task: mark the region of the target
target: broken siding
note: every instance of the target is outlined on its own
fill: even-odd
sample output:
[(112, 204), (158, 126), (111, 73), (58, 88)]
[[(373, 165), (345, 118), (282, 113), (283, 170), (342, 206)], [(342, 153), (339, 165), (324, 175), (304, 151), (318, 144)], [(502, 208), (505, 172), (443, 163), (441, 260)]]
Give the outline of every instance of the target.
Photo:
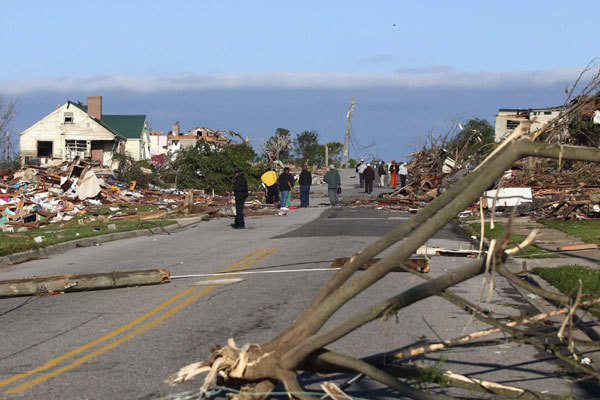
[[(21, 158), (28, 157), (37, 157), (37, 149), (38, 141), (51, 141), (53, 145), (52, 154), (52, 158), (63, 160), (66, 158), (66, 140), (82, 140), (86, 141), (99, 140), (107, 140), (111, 141), (115, 140), (115, 135), (92, 119), (89, 115), (71, 104), (67, 103), (54, 111), (20, 134), (19, 142), (20, 148), (19, 154)], [(65, 117), (71, 117), (70, 122), (65, 122)]]

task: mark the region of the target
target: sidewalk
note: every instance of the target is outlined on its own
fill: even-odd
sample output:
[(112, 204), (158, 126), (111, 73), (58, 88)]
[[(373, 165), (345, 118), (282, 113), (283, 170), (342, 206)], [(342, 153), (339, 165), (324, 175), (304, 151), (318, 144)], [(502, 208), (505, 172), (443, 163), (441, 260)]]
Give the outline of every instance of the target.
[[(583, 243), (581, 239), (577, 237), (569, 235), (562, 231), (550, 228), (533, 220), (528, 217), (515, 217), (512, 223), (513, 233), (526, 236), (534, 229), (541, 230), (536, 239), (535, 245), (540, 248), (554, 253), (559, 257), (553, 258), (525, 258), (511, 257), (507, 264), (513, 271), (517, 270), (522, 271), (523, 265), (528, 269), (539, 267), (551, 267), (576, 264), (598, 269), (599, 267), (598, 261), (600, 258), (600, 249), (588, 250), (557, 252), (560, 245), (571, 243)], [(493, 220), (505, 226), (508, 222), (508, 218), (496, 218)], [(473, 220), (466, 223), (476, 223), (481, 222), (478, 220)]]

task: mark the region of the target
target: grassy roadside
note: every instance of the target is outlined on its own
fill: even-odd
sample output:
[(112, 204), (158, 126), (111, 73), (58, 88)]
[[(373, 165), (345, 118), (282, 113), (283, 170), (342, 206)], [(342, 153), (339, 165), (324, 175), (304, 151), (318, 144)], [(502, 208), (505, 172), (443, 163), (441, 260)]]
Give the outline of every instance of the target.
[(568, 234), (579, 238), (586, 243), (595, 243), (600, 244), (600, 220), (550, 220), (549, 219), (537, 221), (550, 228), (562, 231)]
[[(4, 256), (33, 249), (45, 247), (73, 240), (121, 232), (167, 226), (175, 223), (175, 221), (166, 219), (150, 219), (144, 220), (134, 217), (136, 213), (158, 211), (156, 206), (125, 205), (118, 207), (98, 207), (89, 209), (87, 213), (77, 215), (71, 221), (44, 225), (37, 229), (32, 229), (24, 232), (0, 233), (0, 256)], [(113, 220), (108, 217), (132, 216), (132, 219)], [(39, 243), (33, 239), (42, 236), (43, 241)], [(115, 229), (108, 229), (113, 223)]]
[(582, 291), (584, 295), (589, 295), (596, 296), (600, 295), (600, 270), (593, 269), (585, 266), (575, 265), (566, 265), (557, 267), (545, 268), (537, 267), (532, 270), (533, 273), (539, 276), (557, 289), (565, 295), (574, 296), (579, 288), (578, 280), (582, 280)]
[[(535, 246), (531, 245), (521, 250), (516, 257), (525, 258), (556, 258), (558, 255), (539, 248)], [(484, 235), (489, 240), (500, 238), (504, 231), (504, 226), (499, 223), (494, 223), (494, 229), (491, 229), (489, 222), (486, 221)], [(472, 223), (463, 227), (463, 231), (470, 236), (480, 237), (481, 227), (481, 223)], [(510, 242), (507, 248), (511, 248), (515, 247), (526, 239), (524, 235), (513, 234)]]

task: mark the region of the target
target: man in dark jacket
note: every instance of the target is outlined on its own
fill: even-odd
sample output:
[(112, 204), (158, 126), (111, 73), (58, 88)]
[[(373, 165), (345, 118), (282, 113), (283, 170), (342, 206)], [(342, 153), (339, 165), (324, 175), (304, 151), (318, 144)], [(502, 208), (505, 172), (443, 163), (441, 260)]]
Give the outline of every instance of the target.
[(243, 212), (244, 205), (245, 201), (248, 196), (248, 188), (246, 180), (241, 170), (236, 168), (235, 173), (235, 178), (233, 188), (235, 201), (236, 213), (235, 219), (235, 223), (231, 225), (234, 229), (245, 229), (245, 224)]
[(378, 173), (380, 180), (380, 187), (384, 187), (387, 174), (387, 168), (385, 162), (382, 160), (379, 165), (378, 168)]
[(283, 210), (290, 210), (286, 205), (292, 190), (294, 182), (294, 177), (290, 172), (290, 168), (285, 167), (283, 172), (279, 175), (278, 182), (279, 188), (281, 192), (281, 196), (280, 209)]
[(365, 186), (365, 192), (363, 193), (371, 194), (373, 189), (373, 182), (375, 178), (375, 172), (373, 168), (371, 167), (370, 163), (368, 163), (363, 173), (364, 182)]
[(311, 174), (307, 169), (307, 165), (303, 165), (302, 170), (299, 176), (300, 196), (300, 207), (309, 207), (309, 199), (310, 187), (312, 182), (312, 178)]

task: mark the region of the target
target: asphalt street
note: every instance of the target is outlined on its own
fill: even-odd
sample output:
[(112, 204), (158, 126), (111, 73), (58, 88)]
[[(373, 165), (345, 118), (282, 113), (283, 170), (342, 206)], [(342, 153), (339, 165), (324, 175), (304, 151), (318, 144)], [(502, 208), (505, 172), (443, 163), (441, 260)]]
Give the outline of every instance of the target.
[[(199, 387), (196, 380), (171, 388), (163, 381), (182, 366), (207, 359), (212, 346), (225, 343), (230, 336), (238, 343), (264, 343), (288, 326), (334, 271), (324, 270), (337, 257), (352, 255), (407, 219), (409, 215), (375, 209), (314, 207), (292, 210), (285, 216), (247, 217), (247, 230), (231, 230), (229, 219), (216, 219), (173, 234), (133, 238), (75, 250), (38, 260), (0, 269), (0, 279), (70, 273), (85, 273), (168, 268), (173, 276), (213, 274), (226, 271), (217, 278), (232, 278), (231, 271), (243, 271), (240, 282), (224, 285), (195, 285), (214, 276), (199, 276), (177, 279), (163, 285), (74, 293), (52, 296), (0, 299), (0, 398), (121, 399), (139, 399), (161, 393), (175, 393)], [(513, 343), (504, 342), (488, 347), (463, 347), (444, 353), (443, 368), (472, 376), (543, 391), (589, 397), (585, 389), (564, 379), (559, 365), (533, 349)], [(372, 322), (332, 345), (332, 349), (356, 356), (395, 351), (412, 343), (458, 337), (470, 320), (465, 313), (439, 298), (431, 298), (400, 311), (395, 319)], [(421, 282), (420, 278), (404, 273), (393, 273), (344, 306), (329, 324), (338, 322), (377, 301), (385, 299)], [(496, 316), (519, 315), (521, 311), (534, 312), (511, 285), (502, 279), (496, 279), (492, 301), (481, 305), (491, 308)], [(394, 393), (364, 379), (347, 389), (350, 394), (367, 398), (397, 398)], [(427, 243), (432, 246), (465, 246), (467, 241), (454, 225), (448, 225)], [(433, 256), (430, 276), (439, 276), (464, 264), (467, 259)], [(454, 291), (476, 302), (481, 291), (481, 277), (458, 285)], [(348, 172), (345, 176), (344, 196), (360, 196)], [(316, 389), (322, 377), (302, 376), (302, 382)], [(467, 333), (480, 329), (484, 326), (475, 321), (468, 326)], [(425, 362), (440, 362), (439, 355), (424, 356)]]

